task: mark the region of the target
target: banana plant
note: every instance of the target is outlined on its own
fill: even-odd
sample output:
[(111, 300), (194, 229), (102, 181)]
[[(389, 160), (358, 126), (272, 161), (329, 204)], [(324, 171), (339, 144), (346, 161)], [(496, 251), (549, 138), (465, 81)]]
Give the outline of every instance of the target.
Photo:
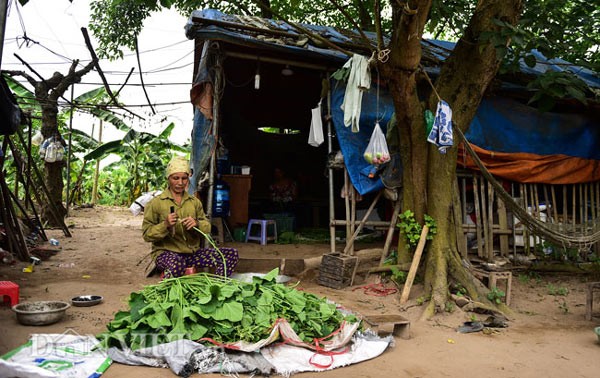
[(120, 156), (120, 160), (109, 165), (107, 169), (116, 170), (120, 167), (125, 167), (130, 176), (125, 184), (129, 189), (129, 200), (132, 201), (144, 192), (161, 188), (164, 184), (164, 170), (173, 152), (189, 153), (187, 146), (183, 146), (173, 143), (168, 139), (175, 127), (174, 123), (171, 123), (157, 135), (130, 129), (122, 139), (105, 143), (84, 156), (85, 161), (101, 159), (112, 153)]
[[(117, 129), (126, 132), (132, 129), (119, 116), (106, 108), (104, 104), (108, 103), (109, 98), (104, 87), (98, 87), (82, 94), (73, 100), (74, 107), (67, 107), (56, 116), (61, 135), (68, 135), (69, 120), (72, 112), (87, 114), (112, 125)], [(85, 162), (78, 157), (97, 148), (100, 144), (97, 140), (83, 131), (74, 128), (70, 130), (72, 139), (71, 150), (71, 165), (70, 173), (71, 183), (76, 182), (78, 177), (85, 181), (90, 178), (93, 171), (85, 168)], [(31, 115), (31, 129), (32, 135), (41, 129), (41, 123), (39, 119), (41, 112), (41, 107), (33, 92), (9, 75), (3, 75), (8, 85), (13, 92), (22, 111)], [(43, 171), (43, 160), (38, 158), (38, 147), (33, 145), (30, 152), (34, 158), (34, 162), (37, 166), (39, 171)], [(7, 168), (7, 181), (14, 180), (14, 165), (10, 164)], [(19, 145), (22, 151), (30, 147)], [(64, 171), (64, 180), (68, 179)], [(80, 193), (81, 198), (86, 196)], [(64, 188), (68, 191), (72, 188)]]

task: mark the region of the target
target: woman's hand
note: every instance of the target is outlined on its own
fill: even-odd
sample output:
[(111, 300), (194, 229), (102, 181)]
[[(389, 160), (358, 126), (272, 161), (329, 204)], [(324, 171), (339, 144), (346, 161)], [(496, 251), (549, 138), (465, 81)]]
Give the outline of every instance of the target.
[(177, 219), (178, 219), (177, 215), (174, 211), (173, 213), (168, 214), (165, 220), (165, 223), (166, 227), (170, 229), (171, 228), (177, 223)]
[(190, 230), (193, 228), (198, 226), (198, 224), (197, 220), (192, 217), (186, 217), (181, 220), (181, 222), (184, 226), (186, 230)]

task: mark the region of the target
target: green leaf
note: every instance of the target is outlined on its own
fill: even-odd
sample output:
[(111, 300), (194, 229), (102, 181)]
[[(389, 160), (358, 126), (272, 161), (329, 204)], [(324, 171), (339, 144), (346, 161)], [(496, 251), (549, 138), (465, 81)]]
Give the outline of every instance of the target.
[(320, 304), (320, 313), (323, 319), (326, 320), (328, 319), (334, 314), (336, 310), (335, 305), (328, 303), (324, 302)]
[(112, 141), (104, 144), (84, 156), (84, 160), (88, 161), (91, 160), (100, 159), (106, 156), (111, 153), (121, 152), (124, 147), (122, 141), (116, 140), (117, 141)]
[(197, 322), (192, 322), (194, 323), (187, 323), (188, 338), (192, 340), (197, 340), (205, 336), (208, 330), (208, 328), (204, 326), (204, 325)]
[(572, 97), (585, 104), (587, 103), (586, 96), (585, 98), (585, 93), (577, 88), (572, 86), (568, 86), (567, 85), (566, 90)]
[(273, 269), (263, 277), (263, 280), (269, 282), (276, 282), (276, 279), (279, 274), (279, 268), (274, 268), (276, 269)]
[(142, 316), (140, 311), (149, 304), (145, 300), (143, 294), (139, 293), (131, 293), (128, 303), (129, 303), (132, 322), (137, 322)]
[(296, 314), (300, 314), (304, 311), (306, 304), (306, 297), (300, 292), (296, 290), (289, 290), (285, 295), (285, 299), (289, 302), (292, 307), (292, 309)]
[(171, 326), (172, 323), (167, 315), (164, 311), (159, 312), (155, 313), (152, 315), (147, 317), (147, 324), (152, 328), (157, 329), (161, 327), (166, 327)]
[(238, 322), (242, 320), (244, 311), (242, 304), (238, 302), (224, 302), (222, 307), (218, 307), (212, 317), (216, 320), (228, 320), (232, 322)]

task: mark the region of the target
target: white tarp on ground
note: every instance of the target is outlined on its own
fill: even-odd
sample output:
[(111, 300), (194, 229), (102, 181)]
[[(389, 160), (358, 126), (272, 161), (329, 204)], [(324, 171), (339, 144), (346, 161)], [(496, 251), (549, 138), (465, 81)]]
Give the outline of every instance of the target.
[(364, 333), (356, 332), (349, 343), (336, 350), (321, 351), (317, 352), (308, 348), (281, 343), (275, 343), (261, 349), (259, 353), (238, 352), (227, 349), (210, 347), (188, 340), (180, 340), (150, 348), (139, 349), (135, 351), (109, 348), (109, 356), (116, 362), (132, 365), (141, 365), (159, 367), (168, 367), (176, 374), (183, 377), (188, 377), (195, 373), (220, 373), (225, 374), (254, 372), (266, 375), (276, 373), (284, 376), (307, 371), (319, 371), (328, 370), (372, 359), (382, 354), (393, 342), (393, 336), (380, 337), (371, 332)]
[(0, 378), (6, 377), (41, 378), (98, 378), (109, 367), (112, 362), (105, 351), (93, 349), (100, 342), (93, 336), (64, 333), (62, 334), (32, 334), (30, 340), (25, 344), (6, 354), (0, 358)]

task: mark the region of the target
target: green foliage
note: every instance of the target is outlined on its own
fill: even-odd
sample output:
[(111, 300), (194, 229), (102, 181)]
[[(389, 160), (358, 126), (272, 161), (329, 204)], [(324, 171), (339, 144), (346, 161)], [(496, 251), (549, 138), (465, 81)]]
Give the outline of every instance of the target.
[(539, 76), (532, 81), (528, 83), (527, 88), (536, 91), (529, 101), (529, 103), (538, 103), (538, 108), (542, 111), (548, 111), (552, 109), (556, 103), (556, 99), (573, 98), (587, 105), (587, 85), (580, 79), (573, 74), (568, 72), (547, 72), (546, 74)]
[(397, 267), (392, 267), (391, 270), (391, 276), (390, 278), (398, 285), (404, 284), (406, 281), (407, 277), (407, 273), (404, 271), (399, 270)]
[(416, 304), (419, 306), (421, 306), (426, 302), (430, 300), (430, 297), (428, 296), (421, 296), (416, 299)]
[[(135, 39), (141, 32), (145, 19), (153, 13), (161, 10), (175, 8), (181, 15), (190, 16), (194, 10), (200, 10), (209, 8), (233, 15), (256, 16), (278, 19), (280, 15), (288, 21), (341, 27), (347, 29), (355, 29), (356, 23), (364, 30), (375, 31), (374, 18), (375, 0), (354, 1), (347, 4), (342, 4), (344, 11), (351, 17), (348, 18), (328, 1), (320, 2), (301, 0), (272, 0), (268, 1), (242, 0), (233, 1), (201, 0), (196, 1), (184, 0), (92, 0), (90, 4), (91, 8), (91, 20), (89, 28), (99, 42), (99, 46), (96, 51), (99, 57), (104, 58), (117, 59), (123, 57), (122, 47), (126, 47), (133, 51), (135, 47)], [(391, 19), (384, 16), (382, 22), (384, 30), (391, 33)], [(391, 14), (391, 7), (386, 1), (381, 6), (384, 14)], [(268, 4), (268, 8), (261, 8), (258, 3)]]
[(146, 286), (142, 291), (132, 293), (129, 298), (129, 310), (116, 313), (114, 318), (107, 326), (107, 331), (98, 336), (103, 347), (116, 346), (122, 348), (126, 346), (135, 350), (141, 348), (181, 339), (197, 340), (207, 335), (217, 342), (226, 343), (241, 341), (254, 342), (267, 338), (277, 320), (281, 318), (286, 319), (299, 337), (307, 342), (329, 335), (340, 327), (343, 321), (354, 323), (359, 320), (353, 315), (346, 316), (336, 309), (336, 305), (314, 295), (275, 282), (279, 269), (275, 269), (262, 278), (254, 277), (252, 284), (204, 273), (176, 278), (166, 279), (155, 285)]
[(548, 284), (547, 286), (548, 294), (554, 296), (566, 296), (570, 293), (569, 292), (568, 288), (564, 287), (561, 286), (557, 287), (552, 284)]
[(496, 287), (493, 287), (487, 294), (487, 298), (491, 301), (496, 304), (498, 304), (502, 303), (502, 299), (506, 296), (505, 292)]
[(530, 281), (530, 277), (528, 275), (524, 274), (519, 274), (518, 277), (519, 282), (523, 284), (531, 282)]
[[(404, 235), (407, 243), (407, 248), (412, 249), (416, 247), (419, 241), (423, 227), (416, 221), (414, 214), (411, 210), (407, 210), (398, 215), (400, 222), (396, 224), (400, 231), (400, 233)], [(433, 240), (434, 235), (437, 233), (437, 227), (435, 221), (432, 217), (425, 215), (425, 224), (429, 227), (429, 231), (426, 240)]]
[(534, 254), (539, 258), (544, 260), (561, 261), (579, 262), (583, 259), (578, 248), (566, 248), (547, 241), (542, 241), (544, 242), (536, 244), (534, 250)]

